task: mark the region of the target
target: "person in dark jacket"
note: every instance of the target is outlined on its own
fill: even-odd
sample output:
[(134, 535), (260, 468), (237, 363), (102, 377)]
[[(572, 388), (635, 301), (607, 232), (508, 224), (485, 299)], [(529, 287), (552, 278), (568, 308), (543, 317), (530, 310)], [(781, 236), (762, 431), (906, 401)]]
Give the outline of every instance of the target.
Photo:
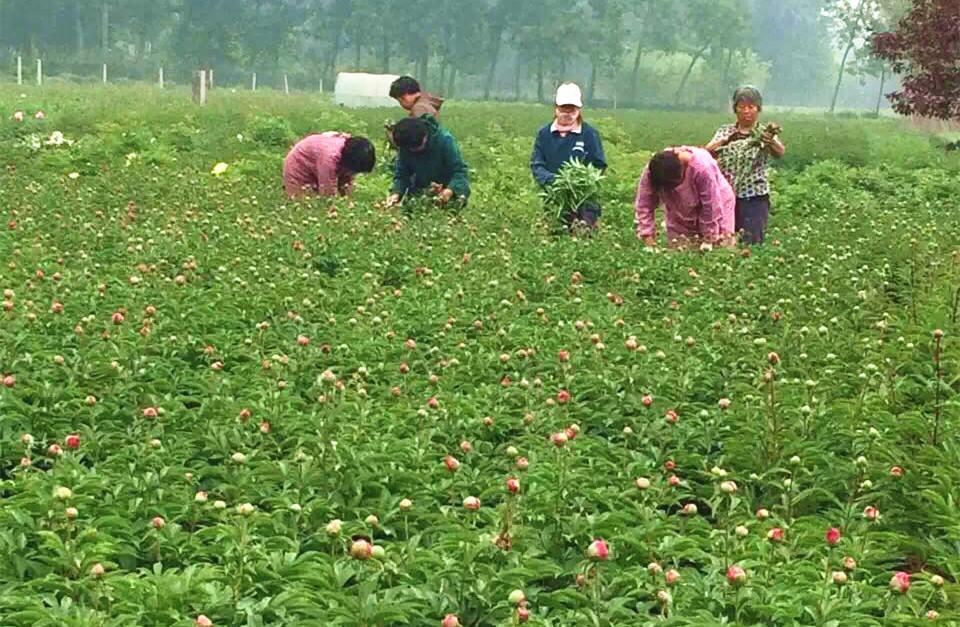
[[(607, 165), (600, 135), (596, 129), (583, 121), (582, 111), (583, 105), (580, 87), (573, 83), (564, 83), (558, 88), (555, 103), (555, 120), (540, 129), (536, 138), (531, 159), (531, 171), (537, 183), (542, 186), (550, 186), (564, 164), (575, 159), (604, 171)], [(582, 222), (595, 229), (602, 212), (600, 205), (588, 204), (575, 210), (571, 209), (561, 216), (566, 226), (571, 227), (577, 222)]]
[(405, 196), (425, 193), (435, 196), (438, 203), (444, 205), (454, 203), (465, 204), (470, 195), (469, 173), (455, 138), (431, 117), (424, 116), (419, 118), (407, 118), (398, 122), (393, 130), (392, 136), (399, 150), (391, 193), (387, 200), (387, 206), (398, 205)]

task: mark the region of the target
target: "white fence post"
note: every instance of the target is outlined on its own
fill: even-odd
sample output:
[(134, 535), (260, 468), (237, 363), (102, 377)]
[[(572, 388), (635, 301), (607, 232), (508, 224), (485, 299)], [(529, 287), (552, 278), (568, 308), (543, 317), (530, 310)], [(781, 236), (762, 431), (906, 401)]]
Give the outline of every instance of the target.
[(200, 106), (206, 105), (207, 101), (207, 70), (200, 70)]
[(22, 56), (17, 56), (17, 81), (18, 85), (23, 85), (23, 73)]
[(37, 82), (38, 86), (42, 86), (43, 82), (43, 75), (42, 60), (37, 58)]
[(257, 87), (257, 75), (255, 71), (252, 75), (252, 79), (251, 88), (252, 91), (256, 91)]
[(104, 63), (102, 67), (102, 81), (105, 85), (108, 81), (108, 68), (106, 63)]
[(322, 94), (324, 90), (324, 82), (322, 78), (320, 79), (319, 80), (319, 90)]
[(160, 89), (164, 89), (164, 71), (162, 65), (159, 69), (159, 87)]
[(284, 90), (285, 94), (289, 95), (289, 84), (288, 77), (285, 73), (284, 76)]

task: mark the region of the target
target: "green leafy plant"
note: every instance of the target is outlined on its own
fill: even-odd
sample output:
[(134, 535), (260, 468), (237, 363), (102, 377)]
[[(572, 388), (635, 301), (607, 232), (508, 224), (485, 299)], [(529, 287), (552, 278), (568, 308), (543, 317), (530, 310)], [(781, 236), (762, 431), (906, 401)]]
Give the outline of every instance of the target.
[(604, 178), (603, 172), (591, 164), (587, 164), (575, 158), (563, 165), (552, 182), (541, 190), (540, 195), (544, 208), (549, 215), (559, 219), (564, 212), (575, 211), (590, 203), (599, 203), (602, 191), (602, 185)]

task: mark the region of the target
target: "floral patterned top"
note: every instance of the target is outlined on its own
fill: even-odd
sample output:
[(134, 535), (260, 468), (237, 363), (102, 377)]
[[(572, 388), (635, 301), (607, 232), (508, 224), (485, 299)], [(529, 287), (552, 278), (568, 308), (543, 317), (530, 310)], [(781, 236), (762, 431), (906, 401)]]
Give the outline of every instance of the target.
[[(728, 143), (716, 151), (716, 158), (721, 170), (733, 188), (737, 198), (752, 198), (769, 194), (768, 170), (770, 155), (759, 143), (759, 126), (754, 135)], [(711, 143), (725, 141), (738, 132), (737, 124), (728, 124), (719, 128)]]

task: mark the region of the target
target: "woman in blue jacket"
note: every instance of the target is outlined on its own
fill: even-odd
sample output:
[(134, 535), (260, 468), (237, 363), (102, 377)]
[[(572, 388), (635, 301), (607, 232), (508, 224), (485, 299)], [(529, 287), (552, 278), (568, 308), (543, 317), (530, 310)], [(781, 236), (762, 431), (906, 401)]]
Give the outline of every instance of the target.
[[(583, 121), (582, 112), (583, 102), (580, 88), (575, 83), (564, 83), (558, 88), (556, 96), (555, 119), (540, 129), (535, 142), (531, 159), (532, 174), (540, 186), (550, 186), (563, 165), (575, 159), (604, 171), (607, 166), (600, 136), (596, 129)], [(594, 204), (588, 204), (577, 209), (565, 212), (561, 217), (567, 226), (572, 227), (577, 221), (582, 222), (595, 229), (601, 214), (601, 206)]]

